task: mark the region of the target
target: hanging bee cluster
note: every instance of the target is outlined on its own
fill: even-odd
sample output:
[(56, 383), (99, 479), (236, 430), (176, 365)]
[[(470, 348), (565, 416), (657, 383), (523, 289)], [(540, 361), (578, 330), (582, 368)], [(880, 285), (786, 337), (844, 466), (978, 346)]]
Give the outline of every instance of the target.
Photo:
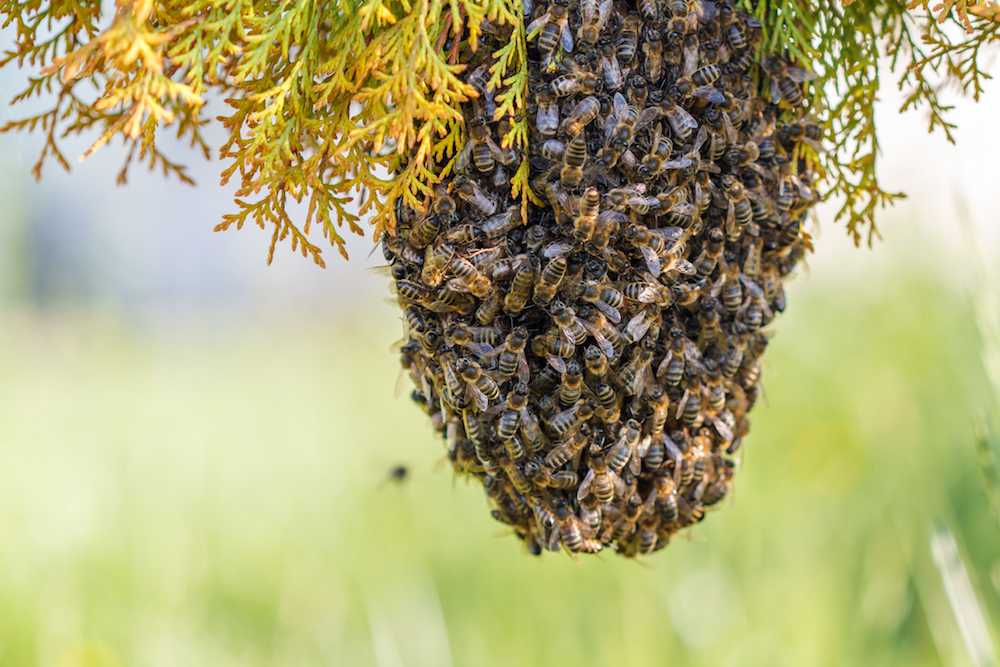
[[(456, 175), (441, 185), (423, 213), (397, 206), (398, 228), (383, 244), (404, 316), (402, 363), (416, 386), (412, 396), (444, 436), (455, 469), (482, 482), (496, 519), (512, 527), (533, 554), (564, 547), (571, 552), (598, 552), (609, 548), (629, 557), (659, 550), (678, 531), (701, 520), (729, 492), (751, 409), (758, 396), (761, 358), (769, 340), (762, 329), (786, 306), (782, 283), (810, 247), (801, 223), (818, 198), (811, 186), (815, 176), (804, 156), (823, 139), (819, 127), (808, 120), (802, 83), (810, 75), (781, 54), (759, 53), (763, 30), (753, 17), (723, 1), (640, 0), (637, 7), (613, 0), (555, 0), (548, 7), (525, 8), (528, 31), (530, 152), (500, 146), (508, 120), (493, 121), (495, 92), (485, 85), (491, 60), (477, 64), (468, 79), (481, 93), (465, 110), (470, 140), (456, 162)], [(533, 190), (548, 206), (529, 206), (525, 219), (507, 181), (524, 159), (530, 163)], [(486, 54), (498, 49), (486, 30)]]

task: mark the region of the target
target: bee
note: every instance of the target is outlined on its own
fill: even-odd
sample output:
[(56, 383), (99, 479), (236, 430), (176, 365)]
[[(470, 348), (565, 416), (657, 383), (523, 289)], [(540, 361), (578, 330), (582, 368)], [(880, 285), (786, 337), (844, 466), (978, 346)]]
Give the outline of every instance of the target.
[(619, 332), (617, 328), (611, 325), (606, 317), (599, 310), (595, 310), (585, 319), (580, 321), (581, 324), (594, 339), (600, 351), (611, 360), (619, 356), (629, 341)]
[(614, 0), (605, 0), (599, 4), (597, 0), (581, 0), (580, 6), (581, 22), (577, 35), (579, 41), (592, 46), (598, 41), (600, 34), (610, 15)]
[(652, 351), (644, 348), (636, 352), (632, 360), (618, 372), (619, 379), (623, 386), (622, 390), (625, 395), (641, 396), (653, 384), (650, 372), (650, 366), (654, 356)]
[(703, 391), (700, 377), (689, 370), (686, 374), (687, 376), (687, 387), (678, 404), (675, 419), (682, 420), (687, 426), (699, 426), (703, 419), (702, 411)]
[(676, 523), (678, 518), (677, 487), (673, 479), (667, 476), (658, 476), (655, 481), (656, 497), (656, 507), (660, 514), (662, 521), (668, 525)]
[(624, 19), (620, 30), (618, 36), (616, 45), (618, 58), (621, 63), (628, 64), (633, 60), (638, 42), (639, 34), (639, 30), (642, 24), (639, 18), (633, 14), (628, 14)]
[(610, 425), (619, 421), (621, 416), (619, 403), (617, 394), (609, 384), (602, 382), (597, 384), (594, 390), (601, 412), (599, 416), (604, 422)]
[(667, 0), (668, 9), (672, 17), (687, 18), (691, 12), (693, 3), (692, 0)]
[(557, 438), (565, 439), (568, 435), (582, 424), (593, 417), (594, 413), (594, 409), (588, 402), (581, 402), (568, 409), (558, 413), (549, 418), (547, 422), (550, 432)]
[(607, 453), (607, 465), (615, 473), (620, 473), (634, 456), (639, 442), (642, 437), (641, 426), (636, 420), (630, 418), (619, 430), (619, 438)]
[(515, 314), (521, 312), (527, 303), (534, 278), (534, 268), (530, 256), (523, 254), (514, 258), (517, 264), (509, 291), (504, 298), (503, 305), (507, 312)]
[(693, 263), (696, 273), (699, 278), (703, 278), (713, 273), (718, 263), (725, 246), (725, 236), (721, 229), (717, 228), (713, 228), (709, 233), (707, 243), (699, 256)]
[(607, 90), (616, 90), (624, 84), (624, 77), (617, 56), (616, 48), (609, 38), (600, 39), (599, 48), (601, 68)]
[(640, 14), (644, 20), (650, 23), (660, 23), (660, 15), (659, 0), (639, 0), (638, 5)]
[(534, 336), (531, 341), (531, 352), (537, 357), (544, 358), (550, 366), (560, 374), (565, 372), (566, 366), (564, 359), (572, 357), (575, 353), (575, 344), (559, 334), (547, 334)]
[(489, 238), (494, 238), (506, 234), (521, 224), (520, 209), (517, 205), (509, 207), (502, 213), (490, 217), (483, 221), (480, 226), (481, 231)]
[(747, 226), (753, 221), (754, 213), (751, 201), (756, 196), (748, 193), (741, 183), (732, 175), (723, 175), (722, 182), (729, 199), (727, 214), (727, 228), (730, 238), (738, 235), (738, 230)]
[(619, 475), (609, 468), (604, 456), (599, 453), (600, 449), (592, 446), (588, 472), (579, 486), (576, 499), (581, 500), (592, 491), (599, 504), (606, 504), (612, 502), (616, 495), (624, 495), (625, 485)]
[(466, 383), (474, 401), (481, 411), (487, 410), (489, 401), (498, 401), (501, 397), (499, 388), (494, 380), (482, 370), (478, 364), (465, 359), (460, 359), (457, 367), (463, 379)]
[(421, 274), (421, 278), (423, 283), (431, 287), (437, 287), (441, 284), (445, 272), (452, 260), (455, 251), (454, 246), (450, 243), (439, 243), (441, 244), (428, 245)]
[(581, 202), (579, 215), (574, 220), (574, 236), (577, 240), (585, 242), (589, 240), (593, 236), (597, 223), (597, 218), (600, 212), (600, 195), (597, 189), (591, 187), (586, 190), (584, 194)]
[(454, 214), (454, 202), (450, 197), (444, 196), (436, 200), (431, 214), (423, 216), (412, 228), (407, 237), (407, 241), (412, 248), (422, 249), (429, 245), (437, 236), (441, 229), (443, 220)]
[(464, 388), (458, 373), (455, 369), (454, 363), (456, 359), (453, 353), (448, 356), (443, 357), (441, 367), (443, 383), (438, 391), (457, 409), (464, 409), (467, 403), (464, 397)]
[(578, 93), (592, 96), (597, 90), (601, 81), (596, 74), (575, 64), (570, 66), (569, 73), (556, 77), (551, 83), (551, 91), (558, 97), (564, 97)]
[(541, 272), (534, 287), (533, 302), (539, 306), (543, 306), (549, 303), (554, 296), (557, 289), (565, 276), (568, 264), (565, 257), (555, 257), (550, 260)]
[(579, 363), (572, 358), (566, 365), (566, 370), (562, 375), (562, 382), (559, 389), (559, 400), (564, 405), (573, 405), (579, 400), (582, 394), (583, 386), (583, 371)]
[(604, 545), (591, 537), (586, 537), (579, 523), (579, 519), (571, 512), (565, 503), (561, 503), (556, 510), (558, 531), (553, 530), (553, 534), (549, 547), (554, 552), (558, 546), (559, 540), (571, 553), (582, 552), (594, 552), (602, 550)]
[(663, 171), (663, 165), (669, 161), (673, 146), (671, 140), (663, 134), (660, 124), (657, 124), (655, 130), (650, 152), (643, 158), (642, 165), (638, 171), (639, 176), (646, 180), (650, 180)]
[(755, 62), (754, 52), (750, 49), (746, 49), (738, 52), (735, 59), (731, 59), (727, 65), (731, 72), (740, 74), (748, 72)]
[(467, 83), (475, 88), (479, 96), (475, 101), (476, 105), (482, 104), (482, 116), (489, 118), (493, 118), (496, 108), (493, 92), (489, 85), (490, 74), (488, 62), (474, 69), (466, 79)]
[[(675, 268), (683, 273), (690, 273), (692, 269), (688, 265), (687, 260), (676, 256), (676, 252), (684, 236), (683, 229), (679, 227), (673, 227), (650, 229), (642, 225), (632, 225), (625, 231), (625, 238), (628, 242), (639, 250), (642, 255), (650, 274), (654, 277), (658, 277), (661, 273)], [(664, 266), (662, 258), (669, 258), (668, 266)]]
[(736, 318), (744, 323), (748, 330), (755, 331), (759, 329), (765, 321), (769, 321), (775, 317), (768, 304), (763, 291), (753, 280), (741, 275), (741, 280), (747, 289), (748, 295), (746, 302), (735, 313)]
[(612, 537), (620, 543), (624, 542), (635, 532), (637, 522), (642, 510), (643, 504), (641, 497), (638, 493), (632, 493), (629, 497), (622, 513), (616, 520), (612, 527)]
[(537, 420), (528, 407), (529, 388), (522, 382), (518, 382), (508, 394), (506, 402), (490, 410), (500, 412), (500, 416), (497, 422), (497, 435), (504, 440), (513, 439), (518, 429), (530, 443), (537, 443), (540, 439)]
[(650, 410), (650, 418), (651, 427), (649, 435), (652, 440), (659, 440), (663, 434), (664, 429), (669, 412), (670, 399), (666, 391), (661, 386), (657, 385), (651, 391), (649, 395), (648, 406)]
[(491, 287), (491, 282), (472, 262), (460, 256), (454, 256), (449, 266), (455, 278), (448, 283), (448, 289), (459, 292), (469, 292), (478, 297), (482, 298), (487, 296)]
[(643, 507), (639, 522), (640, 529), (638, 534), (637, 547), (639, 553), (646, 555), (654, 552), (657, 545), (660, 517), (655, 511), (656, 490), (650, 491), (649, 497)]
[(517, 327), (507, 335), (503, 344), (494, 348), (482, 356), (481, 363), (489, 363), (493, 358), (497, 358), (497, 371), (504, 380), (516, 374), (519, 381), (527, 384), (530, 373), (525, 354), (529, 336), (527, 330), (523, 327)]
[(579, 483), (579, 477), (576, 472), (565, 470), (554, 472), (550, 471), (547, 467), (531, 462), (526, 466), (526, 472), (529, 478), (538, 486), (559, 489), (568, 489), (575, 488)]
[(661, 308), (666, 308), (671, 304), (672, 300), (671, 294), (669, 288), (656, 281), (655, 277), (650, 275), (648, 282), (636, 282), (628, 283), (623, 286), (622, 293), (625, 298), (647, 304), (654, 304)]
[(718, 306), (716, 299), (710, 295), (701, 299), (698, 317), (700, 328), (698, 339), (696, 342), (698, 349), (704, 352), (708, 347), (721, 337)]
[[(573, 137), (577, 135), (591, 122), (596, 118), (600, 110), (600, 103), (596, 96), (588, 96), (579, 102), (572, 110), (563, 121), (561, 127), (561, 131), (568, 136)], [(563, 147), (560, 153), (565, 150), (565, 145)], [(550, 152), (555, 155), (555, 150)]]
[(763, 245), (763, 241), (761, 237), (757, 235), (753, 235), (751, 239), (743, 265), (743, 274), (749, 277), (754, 278), (759, 274), (761, 266), (761, 250)]
[(670, 334), (672, 340), (667, 353), (656, 370), (656, 377), (662, 377), (664, 383), (671, 388), (679, 386), (685, 371), (686, 364), (690, 363), (697, 372), (702, 368), (700, 361), (700, 353), (697, 347), (678, 330), (672, 330)]
[(629, 95), (629, 103), (636, 108), (645, 108), (648, 98), (649, 91), (646, 79), (638, 75), (631, 77)]
[(583, 289), (580, 298), (596, 307), (610, 320), (616, 324), (621, 321), (621, 314), (619, 310), (624, 304), (624, 297), (622, 293), (612, 287), (592, 281), (587, 281), (582, 284)]
[(496, 203), (473, 181), (461, 175), (454, 178), (455, 191), (458, 196), (476, 208), (483, 214), (487, 216), (492, 216), (496, 211)]
[(560, 171), (560, 181), (564, 187), (575, 187), (579, 184), (583, 177), (583, 166), (587, 159), (587, 143), (584, 134), (579, 134), (567, 146), (564, 155), (563, 165)]
[(527, 26), (527, 30), (529, 41), (537, 34), (539, 51), (544, 54), (542, 68), (547, 68), (557, 48), (561, 45), (565, 52), (572, 52), (574, 47), (572, 34), (569, 27), (569, 5), (568, 0), (553, 0), (549, 7), (549, 11), (544, 14)]
[(477, 358), (481, 358), (492, 351), (499, 342), (499, 333), (496, 329), (488, 327), (473, 327), (460, 322), (451, 322), (446, 328), (445, 332), (446, 342), (450, 345), (458, 345), (472, 352)]
[(466, 223), (457, 226), (440, 235), (439, 240), (443, 243), (447, 243), (455, 245), (463, 245), (475, 242), (479, 239), (481, 232), (479, 227), (470, 223)]
[(608, 358), (597, 346), (591, 345), (584, 350), (584, 361), (586, 369), (586, 378), (589, 383), (597, 382), (603, 379), (608, 373)]
[(468, 122), (469, 140), (465, 147), (456, 160), (455, 171), (463, 171), (467, 168), (471, 155), (471, 161), (479, 172), (487, 174), (493, 171), (497, 161), (507, 163), (508, 156), (494, 141), (484, 118), (474, 118)]
[(560, 301), (553, 301), (550, 307), (550, 312), (554, 321), (568, 341), (572, 342), (575, 345), (581, 345), (586, 341), (587, 333), (576, 316), (575, 311), (572, 307), (566, 305)]
[(662, 98), (661, 111), (668, 121), (680, 143), (686, 143), (694, 135), (695, 131), (699, 129), (698, 121), (688, 112), (683, 108), (670, 96), (656, 96)]
[(646, 57), (645, 64), (645, 76), (646, 80), (653, 84), (659, 83), (663, 72), (662, 64), (663, 48), (662, 40), (658, 31), (652, 28), (647, 28), (644, 35), (644, 39), (642, 47), (643, 52)]
[(787, 65), (784, 60), (774, 55), (764, 60), (761, 64), (771, 79), (772, 102), (776, 104), (782, 99), (793, 108), (802, 104), (804, 97), (803, 91), (799, 84), (816, 78), (815, 74), (807, 70)]
[(721, 292), (721, 302), (728, 313), (735, 314), (743, 303), (743, 293), (738, 264), (731, 264), (723, 259), (720, 278), (713, 287), (711, 295), (716, 298)]
[(544, 462), (546, 467), (550, 470), (555, 470), (563, 466), (567, 462), (577, 457), (588, 440), (578, 430), (570, 435), (570, 437), (555, 446), (546, 456)]
[(559, 126), (559, 109), (557, 96), (551, 83), (546, 83), (539, 86), (536, 91), (537, 107), (535, 119), (536, 130), (543, 136), (551, 136), (555, 134)]
[(681, 43), (690, 28), (688, 17), (676, 16), (668, 20), (666, 28), (662, 32), (669, 45), (673, 46)]

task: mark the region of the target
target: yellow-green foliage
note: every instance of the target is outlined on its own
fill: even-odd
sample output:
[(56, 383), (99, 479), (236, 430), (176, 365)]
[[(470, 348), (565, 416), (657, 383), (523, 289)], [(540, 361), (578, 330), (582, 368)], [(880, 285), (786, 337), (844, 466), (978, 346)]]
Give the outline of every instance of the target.
[[(69, 0), (57, 2), (0, 0), (4, 24), (16, 26), (16, 47), (0, 59), (0, 67), (13, 64), (38, 70), (14, 101), (45, 95), (53, 99), (49, 111), (5, 125), (0, 131), (41, 130), (46, 143), (33, 172), (37, 178), (49, 157), (70, 168), (57, 142), (68, 134), (101, 132), (88, 154), (120, 133), (131, 145), (118, 181), (124, 181), (133, 158), (189, 181), (182, 166), (171, 161), (156, 147), (156, 129), (175, 123), (177, 132), (208, 155), (199, 113), (208, 91), (223, 96), (233, 113), (220, 119), (230, 136), (219, 152), (226, 165), (221, 180), (238, 177), (237, 212), (226, 216), (217, 229), (240, 228), (248, 220), (273, 231), (271, 250), (283, 239), (322, 266), (322, 249), (308, 239), (313, 225), (346, 256), (339, 226), (363, 233), (360, 216), (369, 216), (377, 234), (393, 228), (396, 198), (418, 209), (437, 182), (447, 175), (466, 138), (460, 105), (477, 94), (465, 80), (466, 65), (482, 42), (483, 20), (504, 46), (495, 51), (490, 81), (498, 103), (497, 117), (511, 118), (504, 145), (528, 146), (525, 30), (518, 0), (363, 0), (268, 2), (263, 0), (117, 1), (113, 18), (102, 14), (100, 1)], [(857, 243), (866, 227), (872, 240), (875, 208), (903, 195), (884, 192), (878, 184), (876, 165), (879, 145), (872, 111), (880, 78), (879, 54), (888, 54), (910, 92), (905, 108), (927, 105), (931, 129), (952, 130), (937, 92), (950, 83), (977, 97), (984, 74), (978, 66), (983, 47), (997, 37), (1000, 6), (951, 0), (934, 7), (883, 0), (848, 0), (845, 6), (809, 0), (741, 0), (764, 24), (766, 50), (786, 50), (818, 75), (812, 93), (819, 120), (824, 124), (833, 150), (815, 157), (825, 177), (827, 195), (844, 197), (840, 213)], [(514, 194), (532, 200), (527, 160), (511, 179)], [(285, 209), (290, 200), (308, 203), (305, 219), (296, 225)], [(960, 37), (945, 27), (956, 23)]]

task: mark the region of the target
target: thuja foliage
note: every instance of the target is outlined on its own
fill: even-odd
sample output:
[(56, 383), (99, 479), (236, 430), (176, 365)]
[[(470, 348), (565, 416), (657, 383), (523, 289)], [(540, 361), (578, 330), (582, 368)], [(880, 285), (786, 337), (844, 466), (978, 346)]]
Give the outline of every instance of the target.
[[(314, 227), (346, 257), (341, 227), (363, 234), (362, 216), (374, 225), (376, 235), (394, 229), (397, 198), (419, 210), (435, 186), (452, 171), (455, 158), (467, 139), (460, 105), (479, 94), (468, 80), (468, 63), (494, 56), (487, 83), (497, 102), (496, 119), (508, 118), (502, 144), (526, 148), (529, 138), (524, 110), (529, 101), (525, 31), (520, 0), (358, 0), (277, 2), (262, 0), (116, 1), (113, 14), (97, 0), (0, 0), (4, 28), (13, 31), (14, 46), (0, 57), (0, 65), (29, 68), (29, 84), (11, 102), (40, 98), (47, 107), (40, 113), (5, 124), (0, 131), (39, 131), (46, 139), (33, 173), (37, 179), (48, 159), (70, 169), (59, 141), (75, 133), (99, 136), (81, 159), (118, 135), (130, 146), (118, 180), (123, 183), (134, 160), (190, 181), (183, 166), (169, 159), (156, 144), (157, 131), (169, 126), (208, 156), (201, 111), (209, 95), (225, 100), (230, 113), (217, 118), (230, 134), (218, 153), (225, 164), (222, 183), (237, 177), (236, 209), (216, 229), (240, 228), (249, 220), (273, 232), (269, 258), (283, 239), (322, 266), (322, 248), (309, 239)], [(810, 91), (831, 150), (812, 156), (825, 179), (825, 195), (843, 198), (840, 213), (855, 241), (875, 235), (874, 211), (902, 194), (884, 192), (877, 180), (878, 135), (873, 112), (885, 54), (908, 94), (904, 109), (923, 107), (929, 112), (931, 130), (940, 128), (953, 140), (940, 92), (949, 84), (978, 98), (985, 74), (985, 47), (997, 37), (1000, 9), (996, 4), (949, 0), (940, 5), (874, 0), (849, 0), (843, 5), (815, 0), (743, 0), (743, 6), (761, 19), (768, 51), (783, 50), (817, 74)], [(528, 163), (524, 160), (510, 182), (523, 205), (536, 200), (528, 185)], [(501, 48), (493, 54), (483, 54), (483, 31), (489, 31)], [(306, 203), (305, 219), (292, 219), (290, 202)], [(761, 71), (761, 86), (770, 85)]]

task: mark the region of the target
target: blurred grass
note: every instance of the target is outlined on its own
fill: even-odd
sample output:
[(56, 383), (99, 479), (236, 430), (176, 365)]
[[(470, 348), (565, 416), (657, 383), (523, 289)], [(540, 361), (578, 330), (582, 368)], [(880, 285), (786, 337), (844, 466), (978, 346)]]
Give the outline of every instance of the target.
[[(928, 549), (929, 527), (939, 519), (952, 526), (989, 620), (1000, 618), (990, 576), (1000, 538), (983, 495), (969, 414), (986, 390), (975, 328), (962, 298), (925, 273), (900, 271), (890, 280), (794, 287), (772, 344), (765, 384), (770, 407), (758, 405), (733, 499), (643, 567), (608, 555), (576, 565), (563, 555), (532, 559), (488, 515), (482, 492), (434, 466), (444, 452), (408, 399), (392, 400), (397, 361), (386, 350), (399, 331), (391, 313), (344, 312), (335, 320), (252, 327), (193, 325), (149, 332), (94, 313), (10, 310), (0, 323), (0, 665), (74, 667), (300, 666), (685, 665), (969, 665)], [(409, 464), (413, 474), (402, 487), (383, 483), (391, 465)]]

